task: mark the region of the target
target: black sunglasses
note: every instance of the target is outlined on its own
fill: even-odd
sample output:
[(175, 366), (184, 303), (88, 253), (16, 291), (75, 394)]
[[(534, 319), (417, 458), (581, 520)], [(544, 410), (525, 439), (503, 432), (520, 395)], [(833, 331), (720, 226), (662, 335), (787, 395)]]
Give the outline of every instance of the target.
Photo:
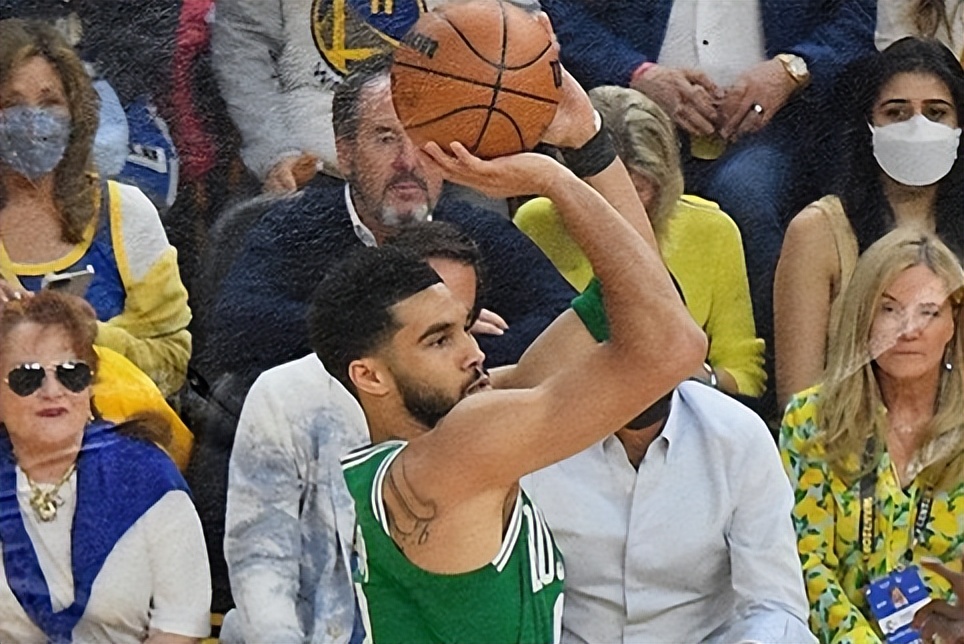
[[(47, 373), (43, 365), (36, 363), (27, 363), (16, 367), (9, 372), (5, 380), (11, 391), (20, 397), (26, 397), (31, 395), (41, 388)], [(93, 373), (89, 365), (81, 361), (68, 361), (57, 365), (52, 365), (56, 379), (68, 390), (75, 393), (79, 393), (88, 387), (92, 380)]]

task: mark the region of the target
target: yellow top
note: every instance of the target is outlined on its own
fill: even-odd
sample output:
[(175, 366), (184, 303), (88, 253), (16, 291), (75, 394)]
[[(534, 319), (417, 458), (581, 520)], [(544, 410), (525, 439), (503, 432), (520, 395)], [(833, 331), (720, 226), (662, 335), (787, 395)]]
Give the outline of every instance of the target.
[[(860, 480), (849, 486), (836, 475), (823, 457), (816, 417), (819, 395), (819, 385), (795, 395), (788, 405), (780, 435), (780, 453), (795, 493), (796, 504), (792, 513), (808, 597), (811, 605), (810, 626), (822, 643), (879, 644), (883, 639), (870, 613), (863, 591), (869, 581), (881, 577), (899, 565), (919, 564), (922, 557), (936, 557), (952, 570), (961, 571), (961, 557), (964, 552), (964, 480), (960, 476), (944, 489), (934, 489), (929, 519), (924, 529), (922, 543), (912, 544), (919, 499), (924, 491), (919, 477), (902, 489), (886, 449), (878, 465), (874, 504), (876, 508), (872, 550), (865, 564), (859, 533), (860, 515)], [(921, 566), (922, 577), (932, 597), (950, 600), (952, 593), (947, 581)], [(950, 472), (962, 472), (963, 453), (948, 466)]]
[[(191, 335), (187, 328), (191, 318), (187, 292), (179, 276), (176, 251), (169, 243), (157, 211), (145, 195), (135, 187), (111, 181), (108, 185), (108, 212), (113, 253), (125, 292), (124, 310), (107, 321), (98, 321), (97, 344), (115, 350), (133, 362), (154, 381), (166, 396), (176, 392), (184, 382), (191, 351)], [(97, 215), (89, 224), (80, 243), (64, 256), (51, 262), (33, 264), (13, 263), (0, 239), (0, 277), (16, 288), (23, 288), (19, 276), (39, 276), (68, 269), (88, 252), (97, 233), (100, 208), (100, 191), (95, 191)]]
[[(734, 222), (715, 203), (685, 194), (679, 201), (668, 222), (665, 238), (659, 240), (660, 249), (668, 268), (679, 284), (692, 317), (706, 332), (709, 342), (708, 361), (716, 370), (725, 370), (734, 378), (741, 394), (758, 397), (765, 389), (766, 376), (763, 367), (764, 342), (756, 336), (741, 236)], [(538, 198), (521, 205), (513, 222), (539, 246), (564, 277), (581, 293), (594, 274), (587, 257), (567, 233), (551, 201), (545, 198)]]
[(193, 435), (167, 402), (154, 382), (127, 358), (106, 347), (94, 346), (99, 361), (92, 390), (94, 404), (104, 419), (118, 424), (144, 412), (157, 414), (168, 422), (172, 435), (171, 444), (163, 446), (182, 472), (187, 467), (193, 444)]

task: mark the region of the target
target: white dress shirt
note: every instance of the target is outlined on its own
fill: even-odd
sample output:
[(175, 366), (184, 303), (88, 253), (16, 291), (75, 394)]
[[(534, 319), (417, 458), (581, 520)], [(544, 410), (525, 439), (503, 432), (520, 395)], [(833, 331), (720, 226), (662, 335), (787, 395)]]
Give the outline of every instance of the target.
[(760, 4), (759, 0), (674, 0), (668, 21), (665, 35), (657, 61), (661, 65), (678, 68), (693, 68), (703, 70), (719, 87), (726, 87), (733, 83), (741, 73), (766, 59), (766, 53)]
[(564, 556), (567, 571), (563, 642), (733, 642), (744, 640), (803, 643), (815, 641), (806, 624), (809, 612), (791, 517), (793, 494), (766, 424), (744, 406), (703, 384), (681, 383), (673, 397), (671, 413), (661, 434), (653, 441), (636, 472), (615, 435), (572, 457), (522, 479), (522, 486), (543, 511)]
[[(363, 244), (368, 247), (375, 247), (378, 245), (374, 235), (370, 228), (362, 222), (355, 208), (351, 197), (350, 184), (345, 183), (345, 196), (348, 213), (353, 226), (353, 230), (356, 235)], [(427, 221), (432, 221), (432, 216), (430, 212), (425, 219)]]

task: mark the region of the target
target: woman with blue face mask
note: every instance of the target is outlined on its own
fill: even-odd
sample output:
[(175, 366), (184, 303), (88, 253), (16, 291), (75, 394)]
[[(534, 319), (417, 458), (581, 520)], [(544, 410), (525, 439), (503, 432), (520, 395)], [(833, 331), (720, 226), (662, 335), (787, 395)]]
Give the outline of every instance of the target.
[(845, 289), (859, 254), (895, 227), (914, 226), (936, 234), (960, 258), (964, 257), (964, 144), (960, 132), (964, 119), (964, 70), (954, 54), (938, 41), (910, 38), (902, 39), (851, 70), (838, 98), (844, 129), (836, 155), (828, 144), (827, 157), (837, 156), (830, 195), (816, 201), (794, 217), (788, 227), (776, 273), (774, 289), (774, 316), (777, 390), (780, 403), (784, 405), (791, 395), (818, 382), (824, 369), (828, 330), (839, 307), (838, 297)]
[(123, 355), (149, 375), (165, 395), (175, 392), (183, 382), (191, 349), (191, 337), (187, 327), (191, 317), (186, 290), (180, 280), (174, 248), (170, 246), (155, 208), (139, 189), (98, 178), (91, 150), (98, 117), (98, 98), (78, 56), (53, 28), (39, 22), (10, 19), (0, 21), (0, 302), (42, 289), (44, 277), (93, 267), (93, 280), (74, 285), (94, 308), (98, 318), (97, 344)]

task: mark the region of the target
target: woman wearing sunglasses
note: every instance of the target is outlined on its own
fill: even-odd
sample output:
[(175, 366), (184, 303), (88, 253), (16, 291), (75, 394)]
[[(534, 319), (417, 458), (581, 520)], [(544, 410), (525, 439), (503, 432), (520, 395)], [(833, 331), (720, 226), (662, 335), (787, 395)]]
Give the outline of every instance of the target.
[(34, 297), (6, 303), (0, 311), (0, 545), (0, 642), (148, 642), (152, 644), (194, 642), (209, 631), (210, 577), (200, 524), (185, 483), (171, 460), (151, 442), (157, 430), (148, 418), (116, 426), (99, 418), (91, 400), (91, 383), (98, 361), (92, 345), (98, 329), (92, 308), (79, 298), (44, 291)]

